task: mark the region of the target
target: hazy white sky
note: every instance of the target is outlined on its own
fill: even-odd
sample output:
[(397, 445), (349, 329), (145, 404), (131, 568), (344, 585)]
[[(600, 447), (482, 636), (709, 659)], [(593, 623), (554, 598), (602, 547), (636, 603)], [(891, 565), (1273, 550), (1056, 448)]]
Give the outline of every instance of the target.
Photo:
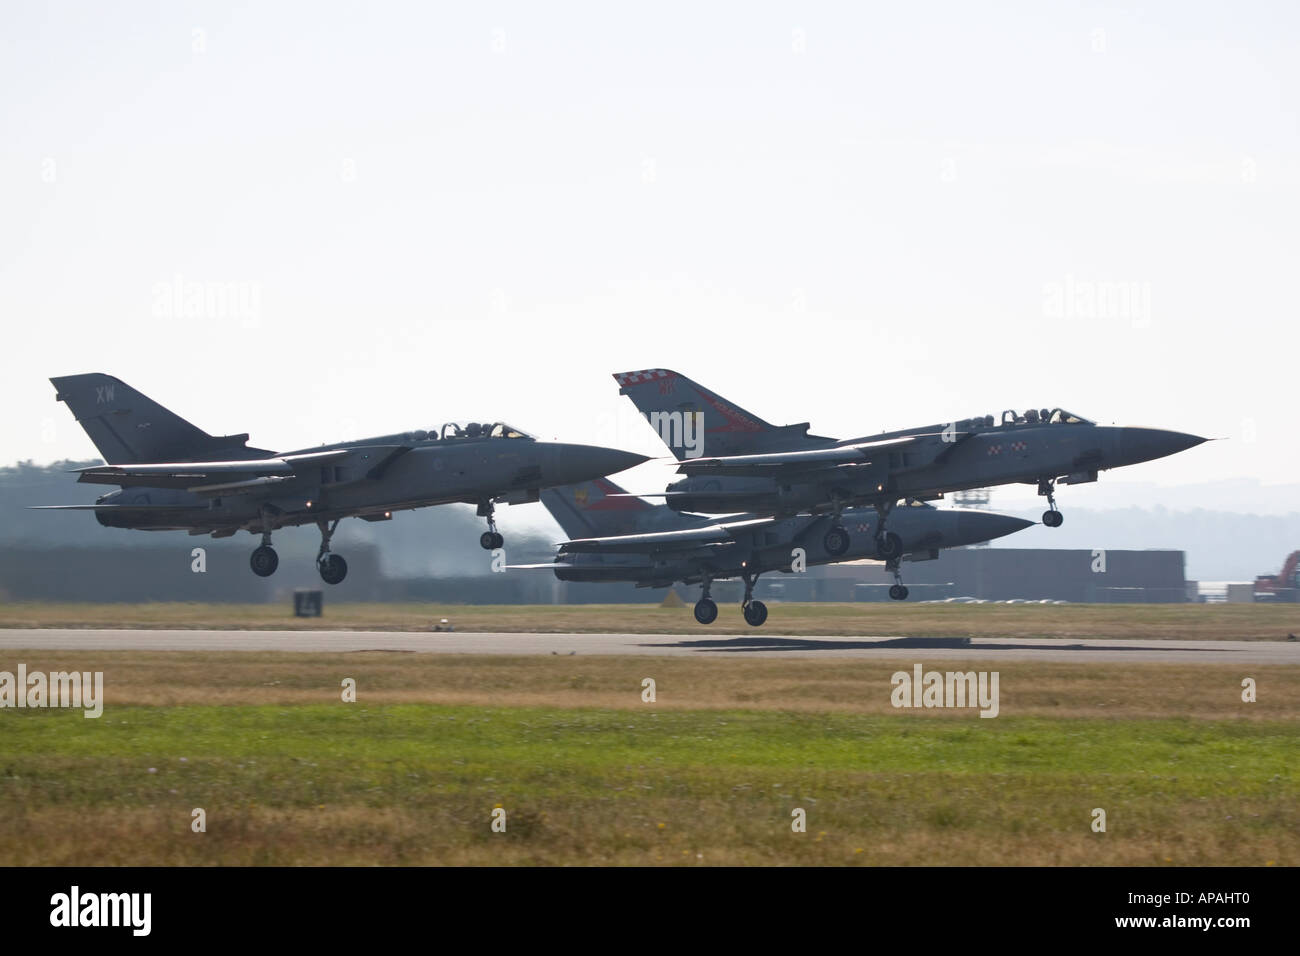
[[(1295, 479), (1300, 170), (1300, 14), (1294, 4), (558, 4), (194, 3), (6, 3), (0, 12), (0, 368), (10, 400), (0, 433), (0, 461), (92, 457), (93, 449), (45, 378), (90, 370), (113, 373), (216, 435), (249, 430), (254, 444), (277, 449), (432, 425), (451, 418), (507, 419), (542, 436), (663, 452), (609, 377), (615, 370), (674, 367), (775, 422), (811, 420), (818, 433), (845, 436), (1020, 407), (1061, 405), (1102, 422), (1161, 426), (1230, 438), (1125, 472), (1132, 481), (1178, 484), (1251, 477), (1270, 485)], [(644, 466), (625, 481), (637, 490), (660, 490), (667, 469)]]

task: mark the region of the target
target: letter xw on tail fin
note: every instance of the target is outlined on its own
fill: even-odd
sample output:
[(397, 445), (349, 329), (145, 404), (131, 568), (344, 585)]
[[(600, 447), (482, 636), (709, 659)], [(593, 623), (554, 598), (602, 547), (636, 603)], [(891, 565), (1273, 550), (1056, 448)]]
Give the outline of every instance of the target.
[(248, 434), (219, 437), (212, 436), (150, 399), (115, 377), (100, 372), (50, 378), (57, 391), (57, 399), (66, 404), (108, 464), (186, 461), (222, 458), (239, 459), (266, 457), (270, 452), (246, 447)]

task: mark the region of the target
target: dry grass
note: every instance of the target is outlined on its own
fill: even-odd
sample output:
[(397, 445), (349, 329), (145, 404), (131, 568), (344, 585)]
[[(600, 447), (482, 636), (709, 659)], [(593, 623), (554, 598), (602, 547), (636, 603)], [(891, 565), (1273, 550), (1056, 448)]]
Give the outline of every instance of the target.
[[(1300, 861), (1300, 835), (1295, 828), (1258, 826), (1279, 813), (1272, 801), (1187, 797), (1159, 802), (1133, 797), (1117, 801), (1081, 780), (1074, 800), (1031, 780), (964, 781), (941, 777), (923, 781), (885, 774), (855, 778), (855, 791), (813, 802), (801, 796), (767, 792), (708, 800), (650, 796), (634, 802), (537, 800), (508, 806), (506, 833), (490, 832), (490, 805), (463, 798), (443, 799), (418, 807), (319, 806), (310, 808), (208, 807), (208, 832), (192, 833), (192, 801), (139, 809), (36, 807), (16, 816), (0, 815), (0, 858), (8, 865), (272, 865), (777, 865), (1133, 866), (1294, 865)], [(1090, 810), (1098, 801), (1108, 806), (1108, 833), (1092, 833)], [(801, 804), (808, 813), (807, 833), (791, 832), (791, 809)], [(934, 803), (934, 791), (946, 787), (950, 796)]]
[[(343, 677), (356, 679), (359, 701), (369, 704), (419, 703), (519, 707), (646, 709), (641, 699), (643, 677), (656, 680), (656, 708), (674, 710), (742, 710), (890, 714), (891, 675), (900, 670), (911, 673), (915, 660), (709, 659), (580, 656), (576, 657), (434, 655), (387, 652), (335, 653), (91, 651), (8, 651), (0, 669), (13, 670), (20, 660), (32, 671), (103, 671), (107, 705), (186, 706), (332, 703), (338, 700)], [(1207, 664), (1007, 662), (997, 664), (1002, 715), (1126, 719), (1161, 718), (1267, 720), (1300, 720), (1300, 667), (1252, 667)], [(925, 671), (968, 671), (984, 666), (958, 660), (923, 662)], [(1258, 702), (1242, 703), (1241, 680), (1248, 675), (1257, 681)], [(921, 712), (942, 719), (967, 719), (966, 711), (932, 710)]]
[[(896, 710), (889, 705), (890, 675), (913, 661), (474, 656), (373, 653), (334, 654), (30, 650), (7, 652), (0, 669), (103, 670), (107, 709), (98, 721), (64, 711), (0, 711), (0, 863), (11, 865), (740, 865), (1300, 865), (1300, 779), (1295, 766), (1300, 713), (1300, 667), (1260, 667), (1248, 675), (1221, 665), (1008, 662), (1000, 665), (1001, 717), (982, 721), (973, 710)], [(346, 706), (338, 698), (343, 677), (357, 680), (358, 703)], [(1240, 701), (1241, 677), (1258, 680), (1259, 703)], [(489, 816), (497, 804), (507, 810), (507, 832), (492, 833)], [(1107, 810), (1107, 833), (1090, 831), (1094, 807)], [(807, 811), (807, 833), (791, 832), (792, 809)], [(190, 830), (195, 806), (207, 812), (207, 833)], [(657, 682), (657, 702), (641, 701), (641, 680)], [(926, 670), (972, 669), (970, 663), (933, 661)]]
[[(283, 605), (192, 604), (182, 602), (143, 604), (7, 604), (0, 606), (0, 628), (74, 628), (428, 630), (442, 616), (451, 619), (459, 631), (473, 632), (754, 634), (735, 609), (724, 609), (716, 623), (705, 629), (695, 622), (689, 608), (664, 608), (657, 605), (570, 605), (502, 606), (398, 604), (328, 604), (323, 618), (295, 619)], [(865, 635), (1078, 638), (1281, 640), (1300, 631), (1300, 604), (1248, 605), (933, 605), (886, 603), (773, 604), (763, 634), (859, 636)]]

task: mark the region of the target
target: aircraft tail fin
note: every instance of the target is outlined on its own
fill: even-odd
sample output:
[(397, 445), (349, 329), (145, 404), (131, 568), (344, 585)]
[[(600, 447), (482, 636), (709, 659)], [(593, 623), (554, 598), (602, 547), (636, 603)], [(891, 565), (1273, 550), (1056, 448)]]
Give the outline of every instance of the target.
[(649, 369), (613, 374), (622, 394), (628, 396), (678, 460), (745, 453), (761, 447), (792, 429), (806, 430), (807, 426), (775, 426), (679, 373), (668, 369)]
[(265, 457), (271, 452), (246, 447), (248, 435), (212, 436), (114, 377), (102, 372), (50, 378), (57, 391), (57, 399), (66, 404), (108, 464), (237, 459)]
[(541, 492), (541, 501), (570, 539), (609, 536), (632, 533), (638, 530), (645, 517), (664, 506), (655, 506), (637, 497), (611, 497), (626, 495), (623, 489), (609, 479), (602, 478), (576, 484), (546, 489)]

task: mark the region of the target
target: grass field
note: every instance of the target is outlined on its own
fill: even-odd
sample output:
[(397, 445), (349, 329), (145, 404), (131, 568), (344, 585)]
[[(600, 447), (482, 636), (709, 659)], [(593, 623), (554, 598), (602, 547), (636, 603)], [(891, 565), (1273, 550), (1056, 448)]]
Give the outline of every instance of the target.
[[(894, 710), (889, 675), (913, 662), (745, 659), (483, 657), (377, 653), (332, 654), (97, 652), (8, 651), (0, 668), (103, 670), (107, 703), (98, 721), (74, 711), (0, 710), (0, 864), (762, 864), (1300, 864), (1300, 667), (1258, 668), (1259, 702), (1241, 703), (1239, 669), (1217, 665), (1052, 664), (1012, 661), (1000, 667), (1001, 715), (988, 721), (971, 710)], [(357, 702), (339, 699), (344, 677), (356, 680)], [(1091, 831), (1094, 807), (1107, 811), (1107, 832)], [(644, 676), (657, 682), (655, 703), (640, 699)], [(491, 813), (506, 810), (506, 833), (491, 832)], [(190, 830), (195, 807), (206, 811), (207, 832)], [(796, 807), (807, 813), (807, 833), (790, 829)], [(960, 663), (929, 662), (926, 669), (957, 669)]]
[[(723, 608), (718, 620), (706, 629), (695, 622), (689, 607), (669, 608), (652, 605), (575, 605), (491, 606), (408, 604), (327, 604), (323, 618), (295, 619), (284, 605), (193, 604), (177, 602), (135, 605), (14, 603), (0, 605), (0, 627), (106, 627), (115, 628), (428, 630), (439, 618), (448, 617), (459, 631), (571, 633), (677, 633), (696, 630), (713, 634), (754, 633), (735, 608)], [(1278, 640), (1300, 631), (1300, 604), (1252, 605), (935, 605), (888, 603), (845, 603), (773, 604), (762, 634), (954, 636), (987, 637)]]

